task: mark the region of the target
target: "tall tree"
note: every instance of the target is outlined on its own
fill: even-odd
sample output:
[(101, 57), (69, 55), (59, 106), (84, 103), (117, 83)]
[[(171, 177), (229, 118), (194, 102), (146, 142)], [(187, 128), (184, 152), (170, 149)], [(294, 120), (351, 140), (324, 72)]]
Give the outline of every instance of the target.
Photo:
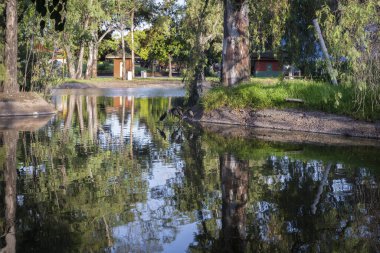
[(18, 93), (19, 89), (17, 81), (17, 0), (6, 0), (6, 29), (5, 33), (6, 37), (5, 46), (5, 53), (4, 51), (5, 57), (4, 61), (5, 67), (5, 78), (3, 86), (3, 91), (6, 93)]
[(250, 65), (249, 42), (249, 17), (248, 19), (249, 9), (248, 0), (224, 0), (224, 31), (223, 50), (222, 83), (226, 86), (232, 86), (242, 81), (248, 80), (250, 77)]

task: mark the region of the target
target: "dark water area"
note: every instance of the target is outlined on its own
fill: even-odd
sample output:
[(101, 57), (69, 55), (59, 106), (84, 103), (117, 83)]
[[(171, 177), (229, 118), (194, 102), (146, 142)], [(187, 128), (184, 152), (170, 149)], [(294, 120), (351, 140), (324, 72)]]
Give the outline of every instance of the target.
[(0, 248), (6, 248), (7, 252), (380, 252), (380, 147), (295, 144), (260, 140), (253, 137), (246, 139), (220, 136), (170, 117), (160, 123), (159, 118), (166, 111), (183, 103), (182, 94), (131, 96), (117, 96), (113, 93), (101, 96), (77, 94), (57, 95), (53, 100), (59, 112), (42, 128), (34, 132), (2, 131), (1, 136), (0, 161), (0, 232)]

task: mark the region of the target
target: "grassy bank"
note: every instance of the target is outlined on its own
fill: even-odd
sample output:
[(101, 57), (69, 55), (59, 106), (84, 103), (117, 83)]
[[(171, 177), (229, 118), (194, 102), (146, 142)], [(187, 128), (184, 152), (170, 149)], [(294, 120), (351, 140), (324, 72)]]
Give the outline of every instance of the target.
[[(274, 81), (274, 79), (254, 79), (250, 82), (230, 89), (223, 87), (217, 87), (212, 89), (203, 97), (201, 102), (203, 106), (207, 111), (225, 106), (233, 108), (253, 108), (257, 109), (268, 108), (301, 108), (307, 110), (315, 110), (349, 116), (360, 119), (371, 120), (375, 120), (380, 119), (380, 107), (373, 108), (370, 104), (366, 105), (360, 111), (355, 101), (355, 89), (351, 86), (345, 85), (335, 86), (322, 82), (298, 80), (280, 81)], [(286, 98), (291, 98), (302, 99), (304, 103), (285, 102)]]

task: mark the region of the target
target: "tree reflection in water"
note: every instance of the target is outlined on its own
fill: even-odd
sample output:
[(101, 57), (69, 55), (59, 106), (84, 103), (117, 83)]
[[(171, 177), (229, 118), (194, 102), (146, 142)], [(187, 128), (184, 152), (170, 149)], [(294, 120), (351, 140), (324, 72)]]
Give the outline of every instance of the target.
[(5, 236), (5, 245), (0, 251), (2, 253), (12, 253), (16, 252), (16, 187), (16, 181), (17, 177), (16, 170), (16, 155), (18, 136), (18, 131), (6, 131), (2, 133), (3, 140), (3, 144), (5, 148), (5, 154), (6, 158), (3, 167), (4, 178), (5, 184), (5, 189), (4, 193), (5, 197), (5, 221), (4, 232), (3, 236)]
[(248, 200), (248, 161), (237, 160), (232, 154), (225, 154), (220, 157), (220, 159), (222, 202), (222, 219), (221, 252), (244, 252), (246, 244), (246, 235), (247, 220), (246, 207)]
[[(379, 251), (379, 172), (379, 148), (335, 147), (277, 143), (218, 136), (170, 117), (160, 123), (159, 119), (163, 112), (180, 104), (182, 100), (174, 98), (103, 97), (72, 95), (57, 99), (60, 114), (39, 132), (21, 132), (16, 151), (17, 133), (3, 132), (0, 160), (3, 166), (1, 196), (3, 211), (3, 231), (16, 233), (7, 233), (1, 238), (1, 247), (11, 252), (16, 248), (20, 252), (227, 252), (374, 252)], [(12, 210), (17, 207), (17, 217)]]

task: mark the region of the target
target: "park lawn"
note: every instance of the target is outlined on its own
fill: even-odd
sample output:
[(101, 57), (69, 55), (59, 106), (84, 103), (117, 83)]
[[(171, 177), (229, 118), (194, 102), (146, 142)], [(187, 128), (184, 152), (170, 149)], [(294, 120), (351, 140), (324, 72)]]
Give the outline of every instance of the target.
[[(357, 119), (372, 120), (376, 120), (380, 119), (380, 107), (373, 108), (369, 103), (360, 109), (355, 101), (355, 88), (349, 85), (345, 85), (333, 86), (328, 83), (306, 80), (280, 80), (271, 78), (267, 79), (261, 78), (253, 78), (248, 82), (230, 89), (220, 86), (212, 89), (202, 97), (201, 104), (206, 111), (224, 107), (228, 107), (237, 109), (248, 108), (256, 109), (273, 108), (283, 109), (286, 108), (297, 108), (307, 110), (321, 111), (334, 114), (350, 116)], [(287, 98), (301, 99), (305, 103), (287, 102)]]

